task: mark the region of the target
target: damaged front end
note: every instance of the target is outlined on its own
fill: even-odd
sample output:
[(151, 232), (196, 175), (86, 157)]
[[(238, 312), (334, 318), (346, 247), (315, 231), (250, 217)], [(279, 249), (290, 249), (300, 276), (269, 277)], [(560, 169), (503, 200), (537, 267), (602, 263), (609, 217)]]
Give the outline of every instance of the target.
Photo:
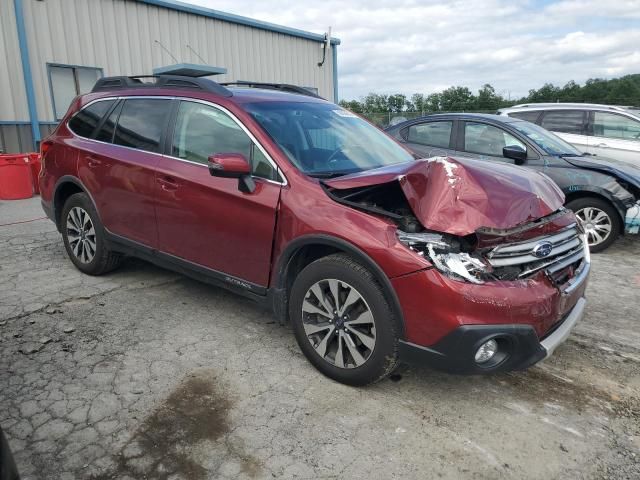
[(555, 285), (564, 285), (581, 272), (581, 267), (588, 253), (582, 230), (571, 213), (563, 208), (563, 194), (546, 176), (516, 167), (472, 160), (436, 157), (407, 165), (393, 166), (331, 180), (324, 183), (325, 190), (335, 201), (393, 220), (397, 226), (397, 240), (427, 260), (440, 272), (450, 278), (475, 284), (496, 281), (514, 281), (527, 279), (543, 271)]

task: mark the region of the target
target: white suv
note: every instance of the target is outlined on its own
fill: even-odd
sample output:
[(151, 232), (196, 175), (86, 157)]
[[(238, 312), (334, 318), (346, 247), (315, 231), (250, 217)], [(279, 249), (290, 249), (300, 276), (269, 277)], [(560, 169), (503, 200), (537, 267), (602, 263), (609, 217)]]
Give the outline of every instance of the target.
[(582, 151), (594, 155), (615, 159), (640, 163), (640, 108), (601, 105), (597, 104), (563, 103), (529, 103), (499, 110), (499, 114), (522, 119), (539, 125), (556, 134)]

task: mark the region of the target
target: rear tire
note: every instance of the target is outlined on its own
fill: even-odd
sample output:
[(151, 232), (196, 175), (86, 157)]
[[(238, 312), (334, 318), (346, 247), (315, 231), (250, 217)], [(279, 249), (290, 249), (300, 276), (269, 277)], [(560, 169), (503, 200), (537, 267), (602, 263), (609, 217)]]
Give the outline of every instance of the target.
[(60, 225), (66, 251), (73, 264), (82, 272), (91, 275), (101, 275), (113, 270), (119, 266), (122, 260), (122, 256), (110, 250), (107, 244), (104, 228), (100, 222), (99, 217), (89, 197), (84, 193), (78, 193), (69, 197), (65, 203), (61, 214)]
[(611, 203), (599, 198), (589, 197), (583, 197), (571, 201), (566, 206), (575, 213), (585, 230), (591, 253), (597, 253), (605, 250), (610, 247), (622, 232), (622, 222), (618, 213)]
[(309, 361), (324, 375), (344, 384), (359, 386), (379, 381), (394, 371), (398, 363), (399, 330), (393, 312), (382, 288), (370, 271), (347, 255), (335, 254), (314, 261), (302, 270), (295, 280), (290, 294), (289, 313), (298, 345)]

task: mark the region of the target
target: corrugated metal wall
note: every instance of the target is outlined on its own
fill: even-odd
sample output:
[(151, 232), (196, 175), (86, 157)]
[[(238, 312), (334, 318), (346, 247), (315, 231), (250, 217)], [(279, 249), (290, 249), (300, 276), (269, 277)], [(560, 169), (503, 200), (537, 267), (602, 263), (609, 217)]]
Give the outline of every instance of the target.
[[(29, 152), (33, 151), (33, 140), (32, 136), (31, 125), (26, 123), (12, 125), (6, 124), (0, 124), (0, 151), (7, 153), (14, 153)], [(45, 124), (40, 126), (40, 132), (41, 138), (44, 138), (54, 130), (55, 125)]]
[[(220, 81), (240, 80), (271, 81), (316, 87), (321, 95), (329, 99), (333, 98), (333, 68), (330, 55), (322, 68), (317, 66), (323, 53), (319, 42), (145, 4), (131, 0), (23, 0), (27, 35), (29, 41), (37, 109), (41, 121), (54, 121), (46, 62), (89, 66), (103, 68), (105, 76), (116, 75), (150, 74), (153, 68), (176, 63), (204, 63), (186, 45), (191, 46), (207, 64), (228, 68), (228, 74), (215, 77)], [(154, 41), (159, 40), (176, 58), (177, 62)], [(13, 0), (1, 0), (3, 8)]]
[(0, 0), (0, 122), (9, 121), (25, 121), (29, 119), (23, 74), (22, 72), (13, 0)]

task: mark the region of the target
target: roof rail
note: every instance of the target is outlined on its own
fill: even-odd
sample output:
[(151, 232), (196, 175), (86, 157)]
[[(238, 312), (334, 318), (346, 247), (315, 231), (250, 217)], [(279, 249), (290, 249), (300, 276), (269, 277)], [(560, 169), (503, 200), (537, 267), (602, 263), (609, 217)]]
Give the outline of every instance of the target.
[(542, 102), (538, 103), (527, 103), (514, 105), (510, 107), (504, 107), (504, 109), (511, 108), (539, 108), (544, 107), (548, 108), (551, 107), (560, 109), (569, 107), (574, 108), (600, 108), (618, 111), (623, 111), (629, 108), (625, 106), (610, 105), (593, 103), (567, 102)]
[[(98, 80), (95, 84), (91, 92), (110, 91), (121, 89), (154, 88), (180, 88), (198, 90), (204, 91), (226, 97), (232, 96), (232, 92), (223, 86), (209, 79), (177, 75), (143, 75), (139, 76), (121, 76), (105, 77)], [(154, 79), (151, 81), (145, 81), (145, 79)]]
[(241, 81), (237, 81), (233, 82), (219, 83), (223, 86), (239, 86), (251, 88), (260, 88), (278, 90), (291, 93), (295, 93), (321, 99), (324, 98), (304, 87), (288, 84), (263, 82)]

